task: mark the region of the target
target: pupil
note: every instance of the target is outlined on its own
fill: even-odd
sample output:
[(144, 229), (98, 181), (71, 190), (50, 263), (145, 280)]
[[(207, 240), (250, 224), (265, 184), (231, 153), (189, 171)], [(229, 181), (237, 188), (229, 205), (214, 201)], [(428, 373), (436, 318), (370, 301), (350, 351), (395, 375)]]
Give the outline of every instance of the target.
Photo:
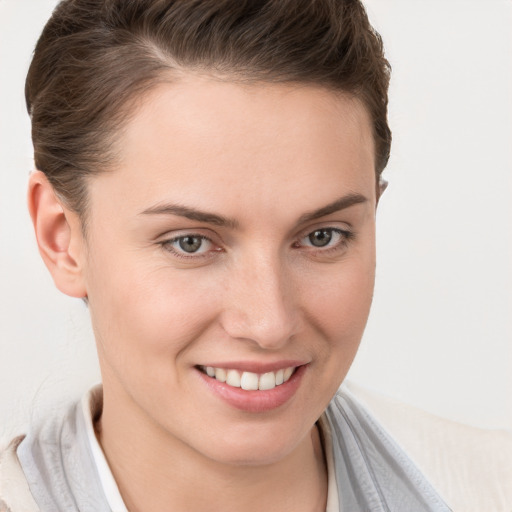
[(180, 248), (186, 252), (192, 253), (197, 251), (200, 247), (202, 243), (202, 239), (200, 237), (188, 236), (179, 239), (179, 244)]
[(317, 247), (322, 247), (328, 245), (332, 238), (332, 233), (328, 230), (317, 230), (309, 235), (309, 239), (312, 244)]

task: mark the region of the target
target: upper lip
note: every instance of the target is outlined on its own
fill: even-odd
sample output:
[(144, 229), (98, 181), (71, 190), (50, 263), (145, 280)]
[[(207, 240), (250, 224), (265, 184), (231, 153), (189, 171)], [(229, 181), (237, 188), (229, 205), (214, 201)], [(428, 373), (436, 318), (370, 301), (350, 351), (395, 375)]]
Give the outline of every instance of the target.
[(250, 372), (260, 374), (277, 371), (285, 368), (302, 366), (308, 363), (306, 361), (294, 360), (281, 360), (279, 361), (271, 362), (249, 361), (218, 361), (201, 365), (199, 366), (217, 368), (238, 370), (242, 372)]

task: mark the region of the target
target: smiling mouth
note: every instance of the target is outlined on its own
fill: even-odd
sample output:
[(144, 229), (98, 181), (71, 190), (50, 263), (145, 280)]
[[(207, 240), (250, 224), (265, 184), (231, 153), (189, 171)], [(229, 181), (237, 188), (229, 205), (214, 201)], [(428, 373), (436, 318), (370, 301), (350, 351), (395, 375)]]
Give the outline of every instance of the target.
[(209, 377), (235, 388), (240, 388), (244, 390), (270, 390), (287, 382), (296, 371), (297, 367), (289, 367), (261, 374), (233, 369), (218, 368), (207, 366), (198, 366), (198, 369)]

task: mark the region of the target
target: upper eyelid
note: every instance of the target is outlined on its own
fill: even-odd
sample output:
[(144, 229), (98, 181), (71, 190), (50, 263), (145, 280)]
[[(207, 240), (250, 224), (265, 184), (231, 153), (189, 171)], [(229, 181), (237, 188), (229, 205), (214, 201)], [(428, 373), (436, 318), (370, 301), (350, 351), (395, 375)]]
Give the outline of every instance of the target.
[(354, 235), (353, 231), (347, 229), (343, 229), (336, 227), (331, 227), (323, 227), (315, 229), (311, 231), (308, 231), (303, 235), (297, 238), (296, 240), (302, 240), (317, 231), (328, 230), (330, 230), (338, 234), (346, 241), (347, 241), (355, 236)]
[(339, 227), (329, 226), (325, 226), (317, 228), (316, 228), (312, 230), (307, 230), (302, 237), (310, 235), (318, 231), (328, 230), (342, 234), (345, 234), (350, 232), (351, 231), (347, 229), (343, 229)]
[(347, 223), (343, 223), (343, 227), (338, 224), (331, 222), (332, 223), (327, 222), (321, 223), (317, 222), (317, 223), (302, 230), (296, 235), (295, 240), (300, 239), (316, 231), (324, 229), (331, 229), (331, 230), (343, 233), (349, 233), (353, 234), (353, 229), (351, 225)]
[[(309, 221), (305, 227), (300, 227), (300, 224), (291, 230), (297, 233), (306, 233), (322, 228), (333, 228), (351, 231), (353, 227), (350, 222), (331, 219), (314, 219), (316, 220)], [(173, 238), (177, 238), (184, 236), (196, 234), (199, 236), (203, 236), (203, 233), (206, 232), (221, 240), (223, 239), (222, 235), (217, 232), (217, 230), (209, 226), (198, 225), (200, 226), (188, 226), (181, 228), (167, 230), (156, 238), (164, 238), (168, 236)], [(339, 228), (339, 223), (346, 227), (346, 229)], [(329, 217), (335, 214), (337, 212), (326, 215)], [(184, 234), (173, 235), (177, 232)], [(209, 238), (210, 238), (210, 235), (204, 235)]]
[(181, 235), (173, 236), (169, 238), (164, 238), (163, 242), (174, 242), (181, 239), (189, 237), (196, 237), (207, 240), (211, 241), (211, 238), (205, 235), (199, 233), (193, 232), (189, 232), (191, 233), (186, 233)]
[(180, 240), (181, 239), (189, 237), (197, 237), (204, 241), (206, 241), (212, 245), (212, 246), (216, 246), (220, 245), (216, 243), (209, 237), (198, 233), (194, 233), (190, 232), (192, 233), (188, 233), (181, 235), (175, 236), (170, 238), (164, 239), (159, 243), (164, 244), (173, 244)]
[(161, 242), (170, 242), (182, 238), (189, 236), (195, 236), (203, 238), (215, 243), (215, 239), (222, 240), (220, 236), (210, 229), (206, 228), (198, 228), (188, 229), (183, 229), (168, 231), (155, 238)]

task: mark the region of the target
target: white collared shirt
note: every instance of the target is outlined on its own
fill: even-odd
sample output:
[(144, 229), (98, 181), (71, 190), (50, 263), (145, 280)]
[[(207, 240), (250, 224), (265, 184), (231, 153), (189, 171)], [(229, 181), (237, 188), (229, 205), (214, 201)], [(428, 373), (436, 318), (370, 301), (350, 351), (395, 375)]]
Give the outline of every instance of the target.
[[(104, 493), (112, 512), (128, 512), (111, 471), (102, 449), (97, 439), (94, 431), (92, 410), (96, 412), (95, 417), (99, 412), (100, 402), (93, 403), (94, 395), (90, 390), (82, 399), (81, 406), (85, 421), (87, 436)], [(332, 436), (329, 423), (324, 414), (318, 421), (318, 426), (327, 463), (328, 483), (328, 491), (326, 512), (339, 512), (339, 507), (338, 492), (335, 478), (334, 461), (332, 450)]]

